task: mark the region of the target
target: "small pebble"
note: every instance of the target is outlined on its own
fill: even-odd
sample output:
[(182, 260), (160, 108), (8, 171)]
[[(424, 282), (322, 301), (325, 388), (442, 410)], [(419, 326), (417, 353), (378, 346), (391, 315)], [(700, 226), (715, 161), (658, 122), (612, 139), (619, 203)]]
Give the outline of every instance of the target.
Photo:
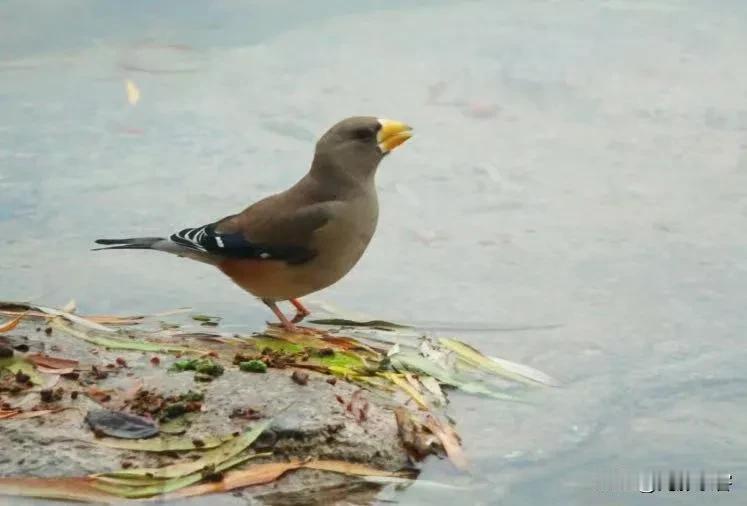
[(78, 398), (79, 392), (77, 391), (72, 391), (70, 395), (71, 399), (75, 400), (76, 399)]
[(52, 334), (52, 328), (50, 327), (46, 327), (45, 329), (45, 333), (48, 337), (49, 336)]
[(157, 356), (152, 356), (150, 360), (151, 365), (155, 366), (159, 366), (160, 364), (160, 358)]
[(18, 383), (25, 384), (30, 382), (30, 376), (20, 371), (18, 371), (15, 376), (15, 381)]
[(308, 382), (309, 377), (308, 373), (300, 371), (294, 371), (291, 377), (292, 380), (296, 383), (300, 385), (306, 385)]
[(28, 352), (29, 350), (29, 346), (26, 344), (20, 344), (15, 346), (14, 345), (14, 349), (17, 351), (22, 352)]
[(50, 389), (44, 389), (40, 391), (41, 402), (48, 403), (53, 402), (54, 398), (53, 391)]
[(6, 347), (2, 346), (1, 348), (0, 346), (0, 358), (8, 358), (12, 357), (14, 353), (13, 349)]
[(331, 378), (329, 378), (325, 381), (329, 384), (334, 386), (335, 384), (336, 386), (337, 379), (333, 377)]

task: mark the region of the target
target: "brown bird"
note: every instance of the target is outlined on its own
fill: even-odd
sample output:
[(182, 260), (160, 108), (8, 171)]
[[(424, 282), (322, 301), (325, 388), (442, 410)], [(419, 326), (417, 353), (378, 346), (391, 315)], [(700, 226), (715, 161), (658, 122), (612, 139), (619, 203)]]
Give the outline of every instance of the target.
[[(318, 140), (310, 171), (290, 188), (254, 203), (241, 212), (200, 227), (184, 229), (168, 237), (153, 237), (118, 239), (99, 239), (95, 243), (108, 246), (100, 249), (151, 249), (170, 253), (216, 266), (242, 288), (260, 299), (272, 310), (287, 331), (299, 332), (297, 324), (310, 313), (298, 299), (335, 283), (351, 270), (361, 257), (374, 234), (378, 218), (378, 204), (374, 178), (378, 165), (385, 155), (411, 137), (411, 128), (404, 123), (371, 117), (351, 117), (337, 123)], [(296, 309), (296, 316), (290, 321), (277, 306), (277, 301), (290, 301)]]

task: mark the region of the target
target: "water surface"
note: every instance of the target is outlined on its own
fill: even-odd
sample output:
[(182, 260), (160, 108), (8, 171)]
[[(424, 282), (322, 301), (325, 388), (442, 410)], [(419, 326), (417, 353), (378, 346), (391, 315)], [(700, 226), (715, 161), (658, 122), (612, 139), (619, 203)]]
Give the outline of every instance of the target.
[[(492, 354), (530, 364), (561, 379), (563, 387), (533, 394), (534, 406), (512, 405), (453, 394), (451, 409), (474, 467), (474, 479), (455, 476), (448, 463), (432, 459), (424, 465), (424, 478), (471, 484), (470, 492), (384, 489), (380, 500), (414, 504), (650, 504), (652, 498), (639, 494), (615, 497), (592, 492), (592, 483), (616, 472), (677, 468), (731, 471), (736, 491), (707, 497), (715, 504), (743, 504), (747, 419), (744, 332), (747, 277), (747, 71), (747, 4), (737, 1), (484, 1), (398, 2), (379, 7), (355, 2), (112, 1), (72, 0), (38, 3), (10, 0), (0, 6), (0, 297), (62, 305), (73, 296), (86, 313), (144, 313), (188, 305), (202, 312), (226, 316), (226, 325), (247, 331), (261, 327), (269, 312), (206, 266), (148, 252), (89, 253), (92, 240), (106, 236), (157, 235), (213, 221), (293, 182), (307, 170), (314, 139), (334, 122), (349, 115), (368, 114), (404, 120), (415, 126), (417, 137), (384, 161), (377, 176), (381, 206), (380, 228), (364, 259), (346, 279), (310, 299), (392, 320), (437, 322), (470, 330), (441, 330), (435, 334), (456, 334)], [(702, 496), (691, 494), (657, 498), (663, 504), (703, 504)], [(126, 101), (125, 80), (137, 85), (141, 100), (133, 106)]]

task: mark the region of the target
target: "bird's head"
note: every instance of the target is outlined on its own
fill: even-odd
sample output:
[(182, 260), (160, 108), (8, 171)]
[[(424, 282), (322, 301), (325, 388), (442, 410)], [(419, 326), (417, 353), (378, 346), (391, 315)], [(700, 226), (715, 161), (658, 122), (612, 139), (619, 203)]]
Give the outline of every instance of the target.
[(312, 170), (328, 174), (347, 178), (360, 179), (372, 176), (383, 157), (412, 136), (412, 128), (401, 122), (373, 117), (358, 116), (345, 119), (332, 126), (317, 142)]

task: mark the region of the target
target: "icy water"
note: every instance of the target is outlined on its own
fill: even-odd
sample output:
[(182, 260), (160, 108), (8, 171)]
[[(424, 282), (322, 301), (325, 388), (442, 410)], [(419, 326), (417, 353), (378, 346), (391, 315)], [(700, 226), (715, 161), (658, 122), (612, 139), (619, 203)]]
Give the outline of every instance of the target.
[[(560, 379), (564, 386), (532, 394), (533, 405), (514, 405), (453, 394), (451, 408), (473, 466), (474, 478), (457, 477), (448, 463), (432, 459), (425, 464), (422, 478), (468, 484), (468, 490), (383, 489), (381, 503), (554, 505), (744, 504), (747, 473), (745, 312), (747, 277), (747, 3), (740, 1), (604, 1), (364, 2), (106, 1), (60, 0), (53, 2), (0, 2), (0, 298), (62, 305), (73, 296), (87, 313), (144, 313), (184, 306), (224, 316), (229, 327), (247, 330), (260, 328), (270, 313), (206, 266), (149, 252), (90, 253), (91, 240), (108, 236), (159, 235), (219, 218), (270, 192), (285, 188), (307, 170), (314, 139), (336, 120), (358, 113), (389, 117), (413, 124), (417, 136), (385, 160), (378, 173), (381, 207), (379, 230), (364, 259), (344, 281), (310, 299), (392, 320), (441, 323), (440, 335), (457, 335), (492, 354), (532, 365)], [(734, 491), (715, 494), (605, 494), (593, 491), (599, 481), (651, 468), (732, 472)], [(129, 104), (124, 83), (130, 79), (139, 91), (139, 102)]]

